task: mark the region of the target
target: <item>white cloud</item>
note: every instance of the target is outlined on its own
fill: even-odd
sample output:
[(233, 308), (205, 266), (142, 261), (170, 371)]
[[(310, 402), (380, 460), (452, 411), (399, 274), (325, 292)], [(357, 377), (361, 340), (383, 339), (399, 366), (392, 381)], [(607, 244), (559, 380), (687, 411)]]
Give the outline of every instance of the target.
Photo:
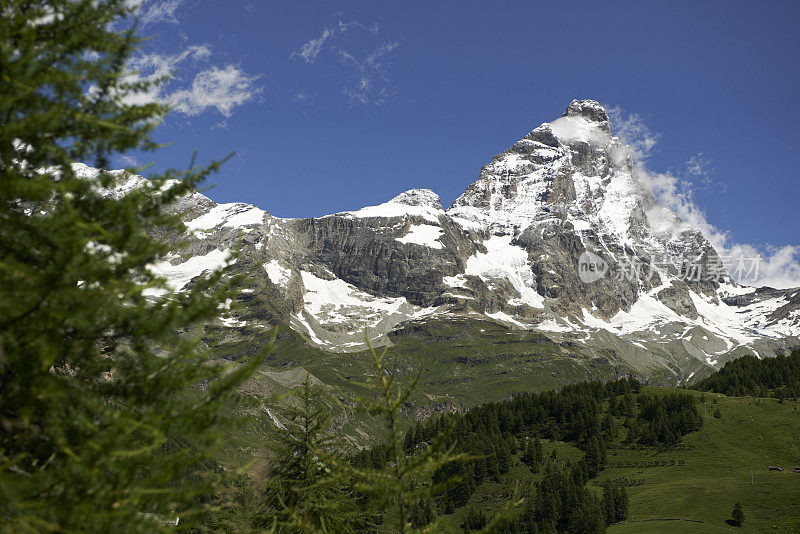
[[(173, 76), (180, 65), (188, 61), (197, 61), (207, 59), (211, 54), (210, 48), (206, 45), (194, 45), (177, 54), (140, 53), (133, 57), (128, 64), (130, 71), (126, 81), (133, 82), (141, 79), (154, 81)], [(125, 102), (131, 105), (141, 105), (153, 102), (165, 101), (166, 83), (152, 84), (147, 90), (133, 93), (126, 96)]]
[(321, 35), (317, 39), (312, 39), (303, 44), (299, 49), (292, 52), (290, 56), (292, 58), (303, 58), (305, 63), (312, 63), (316, 61), (316, 59), (320, 52), (324, 43), (333, 35), (334, 30), (326, 27), (322, 31)]
[(140, 162), (134, 157), (129, 155), (119, 155), (118, 158), (119, 162), (127, 168), (136, 168), (141, 166)]
[(300, 46), (300, 48), (291, 52), (290, 59), (302, 58), (305, 63), (314, 63), (322, 50), (324, 44), (337, 33), (344, 33), (354, 28), (363, 30), (376, 35), (378, 31), (378, 25), (376, 23), (368, 27), (356, 21), (350, 21), (344, 22), (339, 19), (338, 24), (324, 27), (319, 37), (307, 41)]
[(609, 133), (598, 127), (594, 121), (590, 121), (580, 116), (565, 116), (557, 119), (549, 124), (550, 129), (557, 138), (567, 141), (586, 141), (593, 145), (604, 145), (610, 141), (610, 137)]
[[(211, 46), (205, 44), (192, 44), (175, 53), (154, 52), (151, 47), (138, 51), (128, 62), (129, 73), (125, 81), (133, 83), (142, 80), (156, 81), (148, 89), (125, 95), (125, 102), (132, 105), (140, 105), (153, 102), (160, 102), (170, 105), (174, 111), (189, 116), (198, 115), (208, 110), (216, 110), (225, 118), (230, 117), (234, 109), (250, 101), (264, 90), (255, 83), (261, 77), (250, 75), (234, 64), (228, 63), (220, 65), (213, 62)], [(141, 28), (158, 23), (179, 25), (178, 10), (184, 4), (184, 0), (124, 0), (138, 18)], [(187, 42), (187, 37), (181, 34), (183, 42)]]
[(250, 76), (234, 65), (227, 65), (221, 68), (213, 66), (197, 74), (194, 78), (190, 88), (177, 91), (168, 96), (168, 101), (176, 111), (192, 116), (197, 115), (209, 109), (214, 108), (225, 117), (230, 117), (233, 109), (252, 100), (262, 89), (253, 84), (260, 76)]
[[(710, 161), (705, 157), (704, 153), (700, 152), (691, 157), (684, 165), (684, 170), (687, 176), (696, 183), (699, 183), (704, 189), (708, 189), (715, 185), (714, 180), (711, 178), (715, 171)], [(718, 184), (723, 191), (727, 189), (725, 184)]]
[(377, 47), (374, 52), (366, 57), (364, 63), (375, 69), (379, 69), (383, 66), (377, 61), (383, 56), (391, 52), (399, 46), (399, 41), (391, 41), (383, 44)]
[[(800, 287), (800, 247), (791, 245), (776, 247), (767, 244), (758, 246), (749, 244), (737, 243), (728, 232), (720, 230), (708, 221), (704, 211), (694, 202), (694, 187), (691, 179), (699, 177), (705, 180), (711, 172), (710, 165), (701, 152), (693, 157), (684, 165), (689, 179), (683, 178), (673, 173), (659, 173), (651, 171), (646, 164), (647, 158), (657, 144), (660, 135), (654, 133), (646, 126), (638, 115), (624, 115), (619, 108), (609, 108), (613, 131), (630, 147), (623, 155), (630, 156), (636, 167), (642, 185), (651, 191), (661, 206), (670, 210), (682, 220), (684, 224), (678, 224), (660, 208), (653, 208), (647, 213), (649, 222), (656, 230), (678, 232), (691, 228), (699, 230), (714, 247), (725, 262), (731, 275), (743, 284), (757, 286), (766, 285), (778, 288)], [(741, 259), (750, 267), (738, 273), (736, 267)]]
[(650, 155), (660, 139), (661, 134), (655, 133), (647, 126), (638, 114), (625, 114), (619, 106), (606, 107), (612, 127), (612, 132), (626, 142), (630, 151), (625, 155), (629, 155), (636, 161), (641, 162)]
[[(222, 66), (210, 65), (193, 76), (190, 86), (173, 90), (174, 83), (180, 83), (180, 78), (170, 83), (163, 83), (152, 87), (147, 91), (131, 94), (125, 99), (128, 104), (142, 104), (155, 101), (168, 103), (177, 112), (190, 116), (194, 116), (211, 109), (215, 109), (225, 117), (230, 117), (234, 109), (254, 99), (263, 89), (255, 84), (261, 76), (251, 76), (235, 65), (229, 64)], [(129, 65), (133, 72), (129, 79), (132, 81), (138, 78), (157, 79), (172, 75), (177, 71), (194, 63), (203, 62), (207, 64), (212, 55), (211, 48), (207, 45), (191, 45), (179, 54), (161, 54), (155, 53), (141, 54), (133, 58)]]
[(378, 24), (374, 23), (368, 27), (356, 21), (341, 22), (341, 19), (338, 23), (338, 27), (339, 31), (343, 32), (347, 31), (351, 28), (359, 28), (374, 34), (378, 34)]
[(346, 64), (350, 64), (356, 68), (357, 72), (356, 81), (352, 86), (344, 88), (344, 93), (352, 104), (366, 104), (371, 103), (382, 104), (388, 96), (390, 91), (389, 80), (384, 66), (381, 62), (381, 58), (391, 52), (399, 46), (398, 40), (379, 45), (376, 49), (359, 62), (353, 54), (342, 48), (337, 49), (340, 60)]
[(146, 27), (152, 24), (159, 23), (166, 23), (178, 25), (179, 21), (175, 14), (176, 10), (181, 6), (184, 0), (145, 0), (138, 3), (138, 11), (141, 27)]

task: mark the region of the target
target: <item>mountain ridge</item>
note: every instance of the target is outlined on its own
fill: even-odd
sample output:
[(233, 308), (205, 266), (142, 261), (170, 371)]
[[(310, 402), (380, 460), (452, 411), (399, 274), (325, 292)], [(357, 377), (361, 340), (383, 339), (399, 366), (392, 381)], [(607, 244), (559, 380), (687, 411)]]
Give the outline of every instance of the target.
[[(716, 250), (702, 235), (660, 204), (642, 184), (630, 148), (612, 134), (606, 110), (594, 100), (573, 100), (559, 118), (535, 128), (484, 166), (475, 181), (445, 211), (437, 194), (429, 189), (410, 189), (379, 205), (313, 218), (278, 218), (251, 204), (218, 204), (196, 192), (173, 208), (183, 213), (190, 234), (185, 248), (160, 270), (179, 290), (192, 276), (221, 265), (224, 254), (241, 238), (242, 249), (236, 265), (252, 272), (243, 307), (222, 320), (230, 329), (284, 321), (313, 345), (334, 353), (363, 350), (365, 328), (375, 344), (390, 344), (389, 334), (404, 323), (454, 317), (494, 321), (513, 329), (535, 330), (560, 342), (573, 343), (589, 356), (609, 350), (624, 364), (643, 374), (666, 370), (681, 381), (745, 352), (765, 357), (800, 345), (800, 290), (757, 290), (733, 282)], [(580, 277), (587, 257), (607, 271), (588, 282)], [(255, 312), (254, 294), (272, 310), (270, 317)]]

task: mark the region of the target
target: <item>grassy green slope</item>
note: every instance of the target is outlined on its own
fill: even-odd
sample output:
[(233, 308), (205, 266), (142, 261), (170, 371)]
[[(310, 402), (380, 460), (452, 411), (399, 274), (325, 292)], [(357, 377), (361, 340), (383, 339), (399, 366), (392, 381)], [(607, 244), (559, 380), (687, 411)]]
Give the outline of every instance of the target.
[[(800, 466), (800, 415), (797, 402), (780, 403), (774, 399), (760, 399), (705, 394), (708, 412), (703, 429), (685, 437), (679, 449), (661, 452), (645, 449), (635, 450), (621, 449), (610, 451), (608, 459), (609, 465), (630, 462), (651, 462), (655, 460), (683, 460), (683, 466), (621, 468), (609, 467), (600, 474), (599, 481), (621, 477), (645, 482), (641, 485), (629, 487), (630, 515), (628, 522), (609, 528), (610, 533), (645, 532), (800, 532), (800, 473), (794, 473), (794, 466)], [(741, 530), (724, 524), (737, 500), (744, 506), (745, 522)], [(782, 466), (786, 471), (768, 471), (770, 465)], [(722, 416), (719, 420), (712, 416), (717, 407)]]
[[(798, 402), (705, 394), (707, 413), (703, 429), (685, 437), (679, 447), (665, 452), (650, 448), (618, 448), (609, 450), (608, 466), (592, 484), (623, 477), (636, 483), (628, 487), (631, 510), (627, 522), (609, 527), (610, 533), (643, 532), (800, 532), (800, 473), (792, 472), (800, 463), (800, 415)], [(430, 409), (464, 408), (484, 402), (500, 400), (520, 391), (541, 391), (577, 381), (612, 378), (630, 373), (611, 353), (606, 359), (584, 354), (569, 345), (556, 344), (532, 332), (511, 332), (494, 323), (466, 320), (429, 322), (394, 334), (390, 357), (392, 371), (406, 382), (419, 375), (419, 384), (408, 413), (418, 417), (430, 413)], [(284, 328), (279, 337), (276, 352), (250, 384), (250, 392), (262, 397), (285, 393), (286, 380), (275, 373), (306, 370), (331, 392), (331, 406), (338, 429), (352, 446), (368, 445), (379, 424), (355, 409), (354, 397), (363, 391), (358, 385), (374, 373), (367, 353), (333, 354), (310, 347), (294, 333)], [(515, 485), (523, 492), (537, 477), (518, 464), (502, 481), (481, 487), (472, 500), (475, 505), (490, 505), (512, 492)], [(252, 341), (223, 337), (216, 332), (207, 330), (208, 341), (229, 347), (232, 360), (253, 351)], [(252, 427), (230, 439), (248, 451), (247, 458), (266, 445), (262, 431)], [(742, 502), (745, 514), (744, 528), (738, 530), (725, 524), (736, 501)], [(571, 446), (551, 444), (565, 460), (574, 456)], [(669, 388), (647, 388), (658, 395), (676, 391)], [(458, 525), (467, 507), (456, 512), (452, 522)], [(768, 465), (781, 465), (785, 472), (767, 471)], [(675, 465), (643, 467), (657, 461)], [(717, 407), (723, 415), (719, 420), (712, 415)], [(264, 343), (268, 332), (261, 332)], [(700, 398), (701, 392), (690, 392)]]
[[(677, 447), (663, 451), (647, 447), (609, 449), (608, 466), (588, 485), (601, 494), (602, 481), (625, 478), (631, 483), (627, 487), (630, 500), (629, 517), (625, 522), (610, 526), (608, 532), (614, 534), (633, 533), (800, 532), (800, 473), (794, 473), (794, 467), (800, 463), (800, 403), (787, 401), (782, 404), (773, 399), (737, 398), (706, 394), (708, 412), (702, 429), (685, 437)], [(516, 456), (513, 468), (498, 482), (487, 482), (476, 491), (468, 504), (447, 518), (450, 525), (459, 526), (470, 507), (495, 509), (516, 492), (522, 495), (532, 482), (541, 480), (541, 474), (533, 474)], [(560, 463), (578, 460), (583, 454), (570, 444), (544, 442), (546, 457), (555, 448)], [(744, 527), (739, 529), (726, 524), (736, 501), (741, 502), (745, 513)], [(650, 392), (661, 394), (685, 390), (665, 388), (645, 388)], [(770, 465), (782, 466), (786, 471), (768, 471)], [(712, 416), (717, 407), (721, 413), (721, 419)], [(636, 467), (618, 467), (627, 464)]]
[[(416, 405), (429, 406), (444, 402), (470, 406), (485, 402), (502, 400), (515, 393), (556, 388), (569, 383), (588, 380), (607, 379), (630, 374), (630, 370), (610, 352), (607, 358), (582, 353), (580, 347), (555, 343), (540, 333), (510, 330), (493, 322), (464, 319), (430, 321), (410, 326), (395, 332), (390, 337), (393, 344), (389, 352), (388, 361), (396, 375), (409, 380), (418, 377)], [(341, 354), (323, 353), (305, 361), (301, 356), (293, 357), (326, 383), (343, 385), (362, 380), (372, 372), (370, 356), (366, 353)], [(279, 351), (278, 358), (289, 358), (289, 352)]]

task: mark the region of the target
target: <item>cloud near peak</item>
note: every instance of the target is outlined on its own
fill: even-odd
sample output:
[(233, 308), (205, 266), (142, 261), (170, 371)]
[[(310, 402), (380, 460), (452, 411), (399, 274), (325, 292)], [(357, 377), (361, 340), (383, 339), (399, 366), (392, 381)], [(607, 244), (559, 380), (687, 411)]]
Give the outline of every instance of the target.
[[(753, 286), (768, 286), (776, 288), (789, 288), (800, 287), (800, 246), (789, 245), (778, 247), (767, 244), (756, 245), (736, 242), (729, 232), (721, 230), (708, 221), (705, 212), (695, 203), (694, 194), (698, 182), (707, 187), (712, 183), (710, 175), (714, 171), (702, 152), (697, 154), (684, 164), (686, 177), (670, 172), (655, 172), (648, 168), (646, 160), (658, 143), (661, 134), (652, 132), (637, 114), (624, 114), (619, 107), (607, 108), (612, 124), (612, 130), (628, 147), (626, 154), (635, 163), (641, 184), (652, 193), (660, 205), (677, 215), (684, 224), (671, 228), (661, 226), (661, 230), (679, 232), (689, 227), (699, 230), (718, 252), (733, 278), (743, 284)], [(663, 216), (657, 208), (648, 212), (648, 219), (655, 226), (672, 224), (668, 218)], [(743, 270), (737, 269), (743, 262), (748, 267)]]

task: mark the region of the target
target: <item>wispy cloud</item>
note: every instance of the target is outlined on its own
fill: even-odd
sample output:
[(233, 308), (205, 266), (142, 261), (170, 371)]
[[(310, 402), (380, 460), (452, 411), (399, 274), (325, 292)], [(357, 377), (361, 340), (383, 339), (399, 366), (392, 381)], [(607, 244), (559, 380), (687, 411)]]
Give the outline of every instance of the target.
[(200, 72), (195, 76), (189, 88), (176, 91), (166, 97), (175, 111), (191, 116), (197, 115), (209, 109), (214, 108), (222, 115), (227, 118), (231, 116), (233, 109), (250, 101), (263, 90), (259, 87), (255, 87), (255, 82), (261, 77), (248, 75), (239, 68), (233, 65), (227, 65), (221, 68), (214, 66)]
[(340, 20), (338, 23), (338, 27), (341, 32), (345, 32), (352, 28), (358, 28), (369, 32), (373, 34), (378, 34), (378, 24), (374, 22), (371, 26), (366, 26), (356, 21), (352, 21), (344, 22)]
[(128, 155), (121, 155), (116, 159), (123, 165), (127, 168), (136, 168), (141, 166), (140, 162), (135, 157)]
[(606, 108), (615, 134), (625, 141), (630, 150), (632, 157), (637, 161), (643, 162), (653, 151), (660, 139), (661, 135), (652, 131), (638, 114), (627, 114), (619, 106), (610, 106)]
[(647, 159), (656, 146), (660, 135), (651, 131), (637, 114), (624, 114), (618, 107), (609, 109), (613, 131), (630, 147), (624, 156), (630, 156), (636, 167), (641, 182), (653, 194), (660, 205), (672, 211), (683, 221), (682, 225), (674, 226), (671, 220), (660, 215), (657, 208), (648, 213), (651, 224), (665, 231), (679, 232), (689, 227), (699, 230), (723, 258), (727, 258), (734, 263), (740, 258), (757, 264), (757, 272), (746, 272), (747, 278), (739, 280), (748, 285), (766, 285), (778, 288), (800, 287), (800, 246), (789, 245), (782, 247), (776, 247), (768, 244), (758, 245), (739, 243), (727, 232), (719, 229), (709, 222), (704, 211), (695, 203), (695, 192), (698, 183), (708, 186), (712, 183), (711, 177), (713, 169), (703, 153), (698, 153), (684, 164), (682, 173), (661, 173), (650, 170), (647, 165)]
[(315, 63), (320, 55), (327, 49), (334, 53), (341, 64), (354, 69), (349, 83), (341, 90), (352, 104), (382, 104), (392, 92), (384, 58), (399, 46), (399, 41), (390, 41), (379, 44), (368, 53), (358, 53), (349, 45), (341, 43), (340, 35), (356, 29), (376, 37), (379, 30), (377, 23), (368, 26), (356, 21), (340, 21), (336, 24), (324, 27), (319, 36), (304, 43), (290, 54), (290, 59), (299, 59), (307, 63)]
[(164, 23), (178, 26), (180, 22), (176, 12), (182, 5), (184, 0), (125, 0), (125, 2), (132, 11), (134, 16), (138, 17), (139, 29), (146, 28), (152, 24)]
[[(158, 102), (169, 104), (175, 112), (188, 116), (196, 116), (210, 110), (215, 110), (225, 118), (230, 117), (236, 108), (252, 100), (264, 90), (257, 83), (261, 76), (248, 74), (240, 66), (228, 62), (221, 64), (214, 61), (212, 47), (207, 44), (187, 44), (188, 38), (181, 33), (182, 42), (180, 51), (168, 53), (153, 50), (153, 45), (138, 51), (128, 62), (128, 81), (147, 80), (163, 80), (144, 91), (128, 95), (125, 100), (131, 104)], [(126, 0), (139, 19), (140, 28), (159, 23), (179, 26), (181, 22), (177, 13), (185, 0)], [(162, 47), (164, 41), (158, 40)]]
[(140, 22), (143, 28), (152, 24), (159, 23), (166, 23), (178, 25), (179, 21), (175, 14), (176, 10), (181, 6), (184, 0), (146, 0), (140, 4), (139, 9)]
[(333, 34), (335, 30), (325, 27), (319, 37), (310, 40), (306, 42), (297, 50), (293, 51), (290, 55), (291, 58), (302, 58), (307, 63), (311, 63), (315, 62), (317, 57), (321, 51), (324, 44)]
[(358, 73), (356, 83), (350, 87), (345, 87), (343, 91), (351, 103), (364, 104), (372, 103), (380, 104), (384, 102), (390, 91), (389, 82), (385, 68), (381, 61), (381, 57), (385, 56), (399, 46), (398, 40), (379, 45), (375, 50), (360, 61), (347, 51), (341, 48), (337, 49), (342, 62), (352, 65), (357, 69)]
[(683, 166), (683, 172), (692, 180), (707, 190), (711, 188), (717, 184), (723, 193), (728, 189), (725, 183), (716, 184), (713, 178), (715, 171), (711, 161), (709, 161), (701, 151), (691, 157)]

